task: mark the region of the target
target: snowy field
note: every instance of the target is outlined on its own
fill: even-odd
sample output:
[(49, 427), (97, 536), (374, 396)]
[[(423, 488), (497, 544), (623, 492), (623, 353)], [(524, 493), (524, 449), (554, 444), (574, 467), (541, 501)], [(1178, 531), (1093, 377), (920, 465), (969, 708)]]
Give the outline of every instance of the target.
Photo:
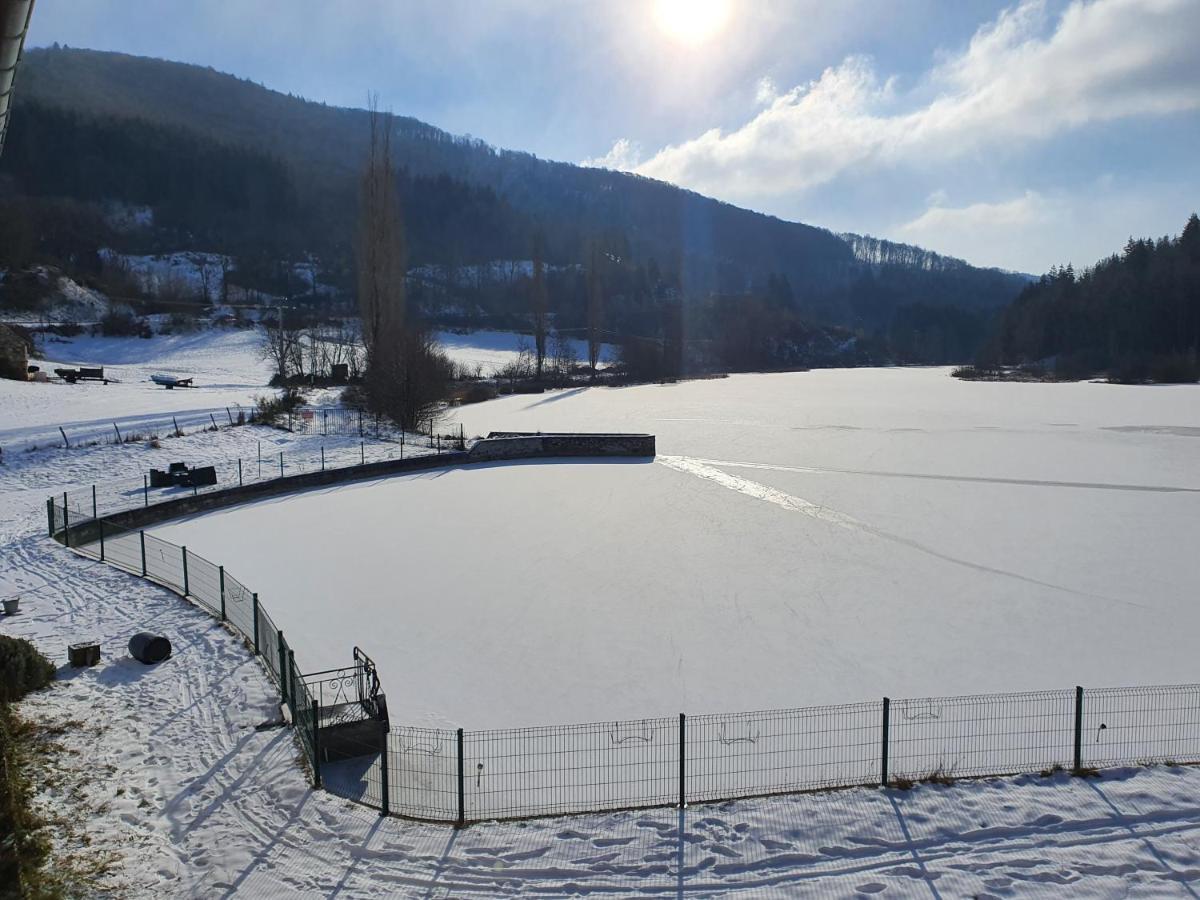
[[(185, 431), (209, 420), (210, 414), (226, 418), (226, 408), (251, 407), (256, 396), (266, 393), (271, 370), (259, 351), (259, 337), (254, 330), (207, 330), (184, 335), (158, 336), (151, 339), (80, 336), (69, 340), (44, 340), (41, 347), (42, 358), (35, 361), (51, 375), (56, 367), (103, 366), (111, 382), (45, 383), (0, 380), (0, 446), (8, 452), (63, 443), (58, 426), (64, 426), (72, 442), (113, 438), (112, 421), (147, 434), (152, 428), (163, 434), (174, 414)], [(151, 375), (159, 373), (194, 378), (196, 388), (167, 390), (149, 381)]]
[[(47, 489), (89, 484), (98, 477), (138, 478), (151, 457), (221, 458), (243, 454), (260, 438), (289, 453), (308, 449), (312, 439), (249, 427), (165, 440), (162, 452), (128, 444), (29, 454), (26, 465), (0, 465), (0, 583), (23, 590), (20, 615), (0, 619), (0, 631), (30, 638), (56, 663), (65, 665), (66, 643), (91, 637), (103, 643), (102, 663), (92, 670), (61, 669), (58, 682), (21, 703), (21, 714), (57, 732), (62, 755), (37, 783), (39, 805), (64, 819), (54, 832), (62, 869), (72, 856), (113, 863), (88, 889), (87, 896), (122, 898), (196, 897), (411, 898), (606, 895), (664, 897), (1131, 897), (1194, 896), (1200, 873), (1200, 768), (1109, 770), (1099, 779), (1021, 777), (901, 791), (862, 789), (689, 807), (474, 826), (462, 831), (394, 820), (307, 786), (291, 732), (255, 728), (278, 715), (278, 695), (243, 645), (209, 616), (164, 589), (74, 555), (44, 537)], [(1076, 423), (1081, 467), (1103, 448), (1113, 464), (1148, 457), (1120, 480), (1150, 472), (1142, 486), (1185, 483), (1196, 401), (1174, 390), (1080, 386), (1029, 386), (1070, 395)], [(753, 378), (706, 383), (717, 390), (685, 412), (671, 409), (670, 393), (688, 394), (699, 385), (512, 398), (464, 410), (469, 430), (526, 425), (648, 428), (659, 432), (662, 452), (685, 456), (684, 432), (671, 432), (664, 418), (714, 418)], [(996, 411), (1032, 402), (1025, 386), (932, 385), (936, 373), (811, 373), (848, 394), (821, 411), (808, 401), (812, 425), (859, 420), (871, 402), (885, 424), (905, 417), (881, 396), (872, 400), (845, 379), (916, 381), (910, 394), (987, 387), (979, 411), (969, 397), (944, 414), (942, 435), (981, 421), (1032, 437), (1053, 430), (1027, 412), (1023, 429)], [(662, 464), (608, 466), (611, 476), (669, 477), (722, 518), (729, 502), (756, 499)], [(548, 541), (549, 530), (518, 530), (556, 500), (543, 491), (521, 500), (492, 540), (519, 549)], [(124, 651), (129, 634), (149, 626), (170, 636), (175, 654), (166, 664), (143, 668)], [(378, 529), (444, 530), (438, 508), (407, 503), (372, 520)], [(435, 684), (471, 660), (465, 651), (440, 658), (436, 668), (406, 686), (395, 671), (384, 670), (392, 701)], [(1102, 491), (966, 482), (980, 490), (1033, 490), (1037, 506), (1024, 517), (1034, 523), (1057, 503), (1059, 491)], [(860, 446), (832, 447), (814, 427), (800, 437), (857, 465), (883, 437), (863, 428)], [(1129, 640), (1149, 667), (1162, 649), (1190, 640), (1191, 613), (1176, 614), (1176, 636), (1152, 646)], [(453, 585), (476, 564), (462, 540), (441, 581)], [(388, 593), (395, 604), (435, 606), (462, 596), (445, 590), (434, 595)], [(571, 575), (553, 596), (590, 597), (597, 588)], [(1029, 636), (1072, 607), (1005, 628)], [(1156, 592), (1188, 576), (1178, 566), (1147, 583)], [(1129, 495), (1188, 500), (1192, 495), (1104, 490), (1100, 499)], [(825, 521), (761, 500), (758, 505), (824, 528)], [(614, 480), (610, 497), (596, 500), (626, 507), (627, 488)], [(788, 376), (796, 396), (818, 394), (804, 376)], [(999, 451), (961, 468), (1003, 468)], [(763, 536), (739, 533), (730, 522), (730, 541), (742, 548)], [(726, 432), (748, 431), (756, 416), (746, 414)], [(735, 459), (764, 460), (750, 441)], [(1140, 544), (1122, 553), (1127, 564), (1139, 565)], [(874, 475), (880, 485), (927, 483)], [(638, 399), (639, 410), (614, 406), (626, 394)], [(786, 416), (767, 429), (787, 438)], [(1127, 523), (1130, 535), (1149, 524), (1143, 516)], [(763, 471), (726, 468), (758, 482)], [(406, 636), (411, 650), (426, 639), (414, 631)], [(923, 640), (946, 624), (925, 622)], [(882, 472), (886, 454), (876, 454), (870, 469)], [(554, 577), (578, 562), (560, 559)], [(1104, 431), (1129, 426), (1157, 431)], [(545, 673), (543, 689), (560, 676)], [(515, 466), (517, 479), (533, 467)]]
[[(454, 362), (470, 368), (478, 366), (486, 377), (517, 359), (522, 345), (532, 352), (534, 338), (530, 335), (511, 332), (486, 330), (467, 333), (440, 331), (435, 334), (443, 349)], [(585, 365), (587, 360), (587, 344), (585, 340), (571, 339), (569, 342), (579, 362)], [(617, 357), (617, 347), (604, 343), (601, 347), (600, 363), (609, 363)]]
[(657, 461), (508, 464), (392, 479), (260, 503), (161, 527), (158, 535), (201, 551), (259, 591), (307, 669), (342, 665), (356, 643), (378, 661), (396, 722), (487, 728), (814, 705), (879, 698), (1196, 681), (1194, 648), (1200, 568), (1192, 533), (1200, 515), (1200, 388), (965, 383), (938, 369), (827, 371), (513, 397), (460, 410), (468, 434), (497, 430), (643, 430), (658, 434)]

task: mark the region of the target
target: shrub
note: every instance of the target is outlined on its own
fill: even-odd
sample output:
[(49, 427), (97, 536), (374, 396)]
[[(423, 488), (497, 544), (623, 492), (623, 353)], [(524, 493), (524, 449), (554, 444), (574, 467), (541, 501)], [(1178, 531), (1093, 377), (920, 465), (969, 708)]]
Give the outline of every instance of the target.
[(1193, 383), (1200, 381), (1200, 361), (1195, 352), (1167, 354), (1154, 358), (1150, 364), (1149, 370), (1150, 380), (1159, 383), (1172, 383), (1176, 384)]
[(105, 336), (136, 336), (147, 337), (151, 335), (151, 330), (145, 321), (140, 319), (127, 307), (118, 306), (111, 309), (102, 316), (99, 323), (101, 331)]
[(0, 702), (13, 702), (20, 699), (28, 693), (46, 686), (54, 677), (55, 667), (27, 640), (0, 635)]

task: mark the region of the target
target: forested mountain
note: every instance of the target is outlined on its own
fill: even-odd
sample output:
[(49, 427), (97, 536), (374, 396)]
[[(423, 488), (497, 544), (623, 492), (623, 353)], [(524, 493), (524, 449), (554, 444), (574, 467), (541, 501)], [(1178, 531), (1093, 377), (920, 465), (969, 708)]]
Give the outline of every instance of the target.
[[(599, 242), (609, 258), (609, 329), (663, 334), (662, 306), (677, 295), (689, 322), (715, 307), (712, 298), (774, 296), (772, 317), (848, 328), (893, 346), (895, 358), (932, 362), (971, 356), (992, 312), (1010, 301), (1025, 282), (1024, 276), (982, 269), (902, 245), (869, 241), (744, 210), (664, 183), (626, 174), (542, 160), (526, 153), (503, 150), (400, 116), (394, 118), (393, 154), (403, 170), (399, 182), (412, 266), (461, 267), (496, 259), (528, 259), (535, 234), (543, 235), (546, 261), (566, 272), (551, 283), (551, 304), (570, 322), (579, 307), (580, 280), (569, 275)], [(356, 223), (357, 181), (365, 152), (367, 112), (305, 101), (208, 68), (97, 51), (47, 47), (26, 53), (7, 152), (0, 162), (0, 203), (21, 205), (27, 221), (43, 224), (0, 248), (0, 267), (51, 255), (84, 267), (101, 244), (142, 252), (189, 248), (234, 254), (243, 268), (272, 259), (318, 256), (330, 281), (352, 293), (351, 266)], [(523, 310), (521, 293), (504, 286), (473, 291), (430, 291), (423, 301), (510, 319)], [(98, 211), (111, 200), (153, 208), (155, 228), (114, 234)], [(50, 230), (62, 236), (46, 244)]]
[(1194, 212), (1178, 238), (1130, 239), (1120, 255), (1114, 255), (1077, 274), (1071, 265), (1055, 269), (1025, 289), (1004, 313), (981, 358), (981, 363), (1017, 365), (1045, 360), (1063, 377), (1084, 377), (1105, 372), (1119, 381), (1196, 381), (1200, 374), (1200, 221)]

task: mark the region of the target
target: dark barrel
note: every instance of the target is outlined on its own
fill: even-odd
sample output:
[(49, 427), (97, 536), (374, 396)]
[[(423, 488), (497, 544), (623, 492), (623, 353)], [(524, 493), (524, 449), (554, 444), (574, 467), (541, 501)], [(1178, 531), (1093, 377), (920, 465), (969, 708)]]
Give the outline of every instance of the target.
[(158, 663), (170, 657), (171, 653), (171, 644), (165, 637), (142, 631), (131, 638), (128, 645), (130, 654), (135, 658), (146, 664)]

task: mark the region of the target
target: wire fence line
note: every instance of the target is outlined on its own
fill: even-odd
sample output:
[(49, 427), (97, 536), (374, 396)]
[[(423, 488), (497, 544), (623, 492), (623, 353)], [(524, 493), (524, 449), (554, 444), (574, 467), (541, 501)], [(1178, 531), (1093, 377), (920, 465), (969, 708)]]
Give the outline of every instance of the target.
[(47, 500), (50, 535), (87, 556), (157, 582), (189, 598), (233, 629), (259, 657), (277, 686), (316, 785), (389, 814), (459, 825), (477, 821), (698, 803), (824, 789), (872, 785), (900, 785), (919, 780), (1018, 774), (1161, 763), (1200, 763), (1200, 684), (893, 699), (815, 707), (522, 728), (477, 730), (414, 727), (344, 711), (364, 703), (363, 679), (378, 679), (360, 665), (329, 673), (304, 673), (281, 631), (253, 592), (221, 567), (185, 548), (140, 531), (122, 529), (100, 516), (78, 526), (59, 496)]
[(438, 436), (401, 435), (395, 440), (378, 440), (364, 439), (301, 451), (264, 448), (260, 443), (254, 455), (206, 461), (214, 470), (214, 484), (192, 484), (182, 477), (175, 485), (155, 487), (149, 471), (139, 480), (118, 479), (60, 493), (55, 499), (66, 509), (70, 525), (127, 511), (136, 506), (148, 507), (156, 503), (177, 498), (218, 492), (232, 487), (270, 481), (289, 476), (332, 469), (352, 469), (366, 464), (442, 453), (460, 449), (466, 442), (444, 440)]

